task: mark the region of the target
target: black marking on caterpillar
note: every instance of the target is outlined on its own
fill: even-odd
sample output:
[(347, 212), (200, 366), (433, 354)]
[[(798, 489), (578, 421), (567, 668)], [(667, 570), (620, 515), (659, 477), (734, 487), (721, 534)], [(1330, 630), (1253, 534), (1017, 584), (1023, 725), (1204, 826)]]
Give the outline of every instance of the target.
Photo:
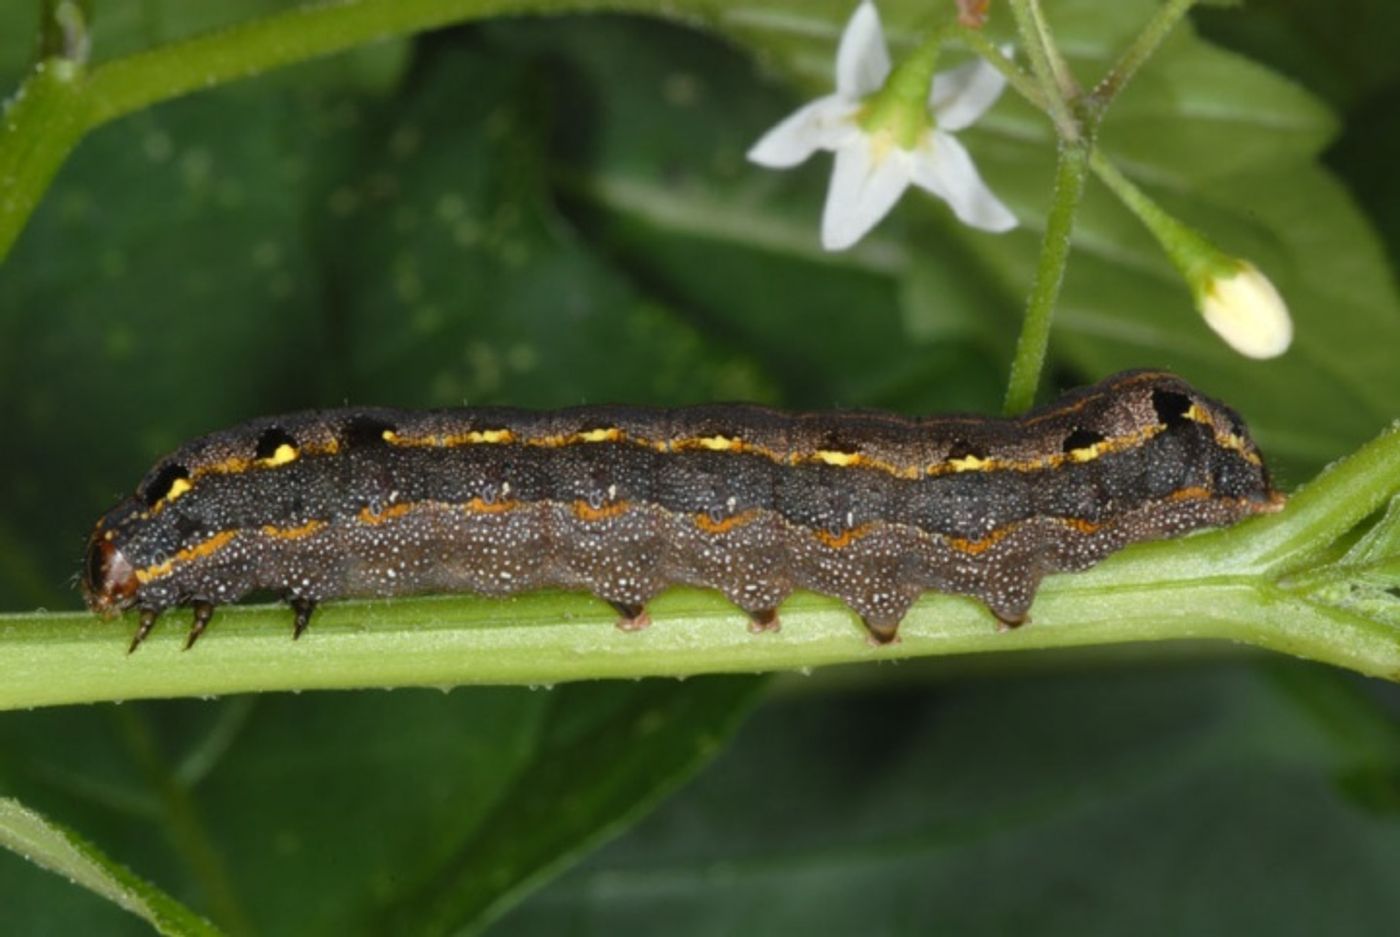
[(299, 636), (318, 602), (337, 598), (463, 591), (499, 596), (548, 586), (587, 589), (615, 606), (626, 629), (647, 626), (646, 603), (671, 583), (715, 588), (748, 613), (755, 631), (778, 628), (777, 608), (796, 587), (836, 596), (858, 613), (875, 641), (890, 641), (911, 603), (926, 589), (978, 598), (1005, 628), (1025, 623), (1038, 582), (1048, 573), (1083, 569), (1130, 542), (1171, 536), (1279, 509), (1283, 503), (1238, 415), (1168, 373), (1123, 373), (1016, 420), (951, 417), (912, 419), (876, 412), (787, 413), (750, 405), (718, 405), (672, 410), (592, 406), (544, 413), (498, 408), (414, 412), (380, 409), (338, 409), (265, 418), (194, 440), (157, 463), (131, 496), (101, 518), (91, 537), (82, 579), (88, 605), (107, 617), (134, 606), (143, 612), (133, 650), (165, 608), (193, 606), (192, 645), (216, 607), (256, 590), (274, 590), (291, 603)]

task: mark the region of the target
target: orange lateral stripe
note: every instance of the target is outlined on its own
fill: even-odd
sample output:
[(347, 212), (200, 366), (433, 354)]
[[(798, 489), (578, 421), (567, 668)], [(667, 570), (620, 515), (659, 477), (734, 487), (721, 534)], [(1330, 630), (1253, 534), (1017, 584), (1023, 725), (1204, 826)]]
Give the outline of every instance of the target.
[(217, 552), (235, 538), (237, 532), (229, 530), (218, 533), (196, 545), (181, 550), (168, 560), (136, 571), (135, 575), (138, 581), (143, 584), (169, 575), (175, 567), (202, 557), (208, 556)]
[(357, 519), (363, 523), (375, 525), (382, 523), (390, 519), (405, 515), (414, 509), (415, 504), (411, 502), (406, 502), (392, 505), (379, 512), (375, 512), (367, 507), (361, 509), (357, 515)]
[(995, 529), (979, 540), (970, 540), (963, 538), (948, 538), (947, 544), (956, 550), (972, 555), (977, 555), (984, 552), (1006, 537), (1018, 524), (1010, 524), (1003, 527)]
[(274, 525), (266, 525), (260, 529), (263, 534), (270, 537), (292, 540), (301, 539), (312, 535), (327, 526), (327, 522), (319, 520), (312, 520), (297, 527), (285, 528), (280, 528)]
[(1177, 502), (1192, 500), (1205, 500), (1210, 498), (1212, 494), (1207, 488), (1200, 486), (1190, 486), (1174, 491), (1168, 497), (1168, 501)]
[(615, 517), (624, 513), (632, 506), (629, 501), (618, 501), (596, 509), (586, 501), (576, 500), (571, 503), (573, 512), (580, 520), (591, 521), (599, 521)]
[(875, 525), (871, 524), (863, 524), (853, 528), (847, 529), (838, 535), (826, 530), (817, 530), (813, 532), (815, 537), (825, 545), (834, 549), (841, 549), (871, 533)]
[(727, 517), (717, 522), (707, 513), (699, 513), (692, 516), (693, 521), (698, 528), (707, 533), (716, 535), (725, 533), (732, 529), (746, 525), (757, 519), (760, 512), (756, 509), (752, 509)]
[(495, 514), (508, 512), (519, 506), (520, 502), (513, 500), (504, 500), (493, 502), (488, 502), (479, 497), (474, 497), (465, 506), (465, 510), (472, 513)]

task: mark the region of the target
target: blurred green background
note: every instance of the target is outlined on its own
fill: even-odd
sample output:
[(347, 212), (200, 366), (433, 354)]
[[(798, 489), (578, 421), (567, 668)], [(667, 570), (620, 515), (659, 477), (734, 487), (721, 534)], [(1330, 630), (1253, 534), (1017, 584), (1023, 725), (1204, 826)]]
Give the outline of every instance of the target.
[[(764, 129), (830, 83), (831, 51), (850, 4), (698, 7), (701, 29), (622, 16), (502, 21), (388, 43), (175, 101), (98, 130), (80, 144), (0, 272), (0, 383), (8, 440), (0, 468), (0, 608), (78, 608), (72, 580), (89, 526), (161, 453), (188, 437), (264, 413), (349, 402), (411, 406), (756, 400), (793, 407), (876, 406), (907, 412), (997, 409), (1047, 200), (1054, 145), (1045, 121), (1010, 95), (966, 138), (988, 181), (1026, 223), (1002, 238), (958, 229), (940, 203), (912, 196), (853, 253), (822, 255), (816, 232), (829, 161), (779, 175), (746, 165), (742, 154)], [(1400, 692), (1325, 669), (1211, 646), (958, 660), (791, 676), (524, 688), (312, 694), (0, 713), (0, 789), (72, 828), (231, 931), (296, 934), (486, 926), (500, 933), (1008, 933), (1377, 933), (1400, 921)], [(1270, 273), (1294, 306), (1296, 348), (1269, 364), (1236, 358), (1199, 321), (1180, 282), (1124, 209), (1091, 182), (1055, 332), (1047, 389), (1087, 382), (1127, 366), (1169, 366), (1243, 411), (1290, 489), (1400, 416), (1400, 318), (1391, 271), (1400, 243), (1400, 63), (1390, 52), (1400, 13), (1390, 2), (1265, 0), (1241, 9), (1204, 9), (1149, 65), (1104, 126), (1104, 148), (1168, 207)], [(0, 854), (0, 932), (145, 932), (140, 921), (7, 853)], [(242, 0), (197, 5), (135, 0), (98, 5), (93, 48), (101, 60), (284, 5)], [(1098, 75), (1155, 4), (1047, 0), (1050, 19), (1083, 79)], [(32, 55), (33, 3), (0, 9), (0, 87), (14, 88)], [(898, 44), (921, 6), (881, 4)], [(712, 756), (700, 775), (643, 820), (646, 808)]]

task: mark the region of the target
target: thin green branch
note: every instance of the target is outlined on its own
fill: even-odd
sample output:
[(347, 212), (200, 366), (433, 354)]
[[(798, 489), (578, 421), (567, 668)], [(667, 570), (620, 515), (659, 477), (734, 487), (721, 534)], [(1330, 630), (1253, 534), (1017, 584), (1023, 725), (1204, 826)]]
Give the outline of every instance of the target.
[(652, 605), (653, 627), (642, 633), (619, 633), (611, 608), (584, 596), (540, 592), (507, 601), (461, 596), (328, 604), (300, 642), (289, 639), (290, 612), (280, 606), (222, 609), (195, 650), (181, 651), (187, 614), (173, 612), (136, 654), (124, 652), (134, 621), (116, 625), (83, 613), (0, 615), (0, 709), (95, 701), (295, 689), (502, 684), (544, 685), (580, 679), (758, 672), (937, 655), (1201, 638), (1236, 641), (1400, 680), (1400, 630), (1318, 599), (1286, 577), (1337, 541), (1400, 490), (1400, 428), (1393, 428), (1306, 487), (1282, 513), (1187, 539), (1142, 544), (1116, 555), (1088, 572), (1047, 578), (1032, 610), (1034, 622), (1011, 633), (998, 633), (989, 614), (970, 599), (927, 594), (906, 617), (899, 642), (882, 648), (868, 644), (854, 615), (837, 601), (803, 593), (783, 605), (781, 633), (750, 635), (743, 615), (715, 593), (673, 589)]
[(1160, 220), (1175, 221), (1166, 212), (1123, 173), (1102, 151), (1096, 150), (1091, 157), (1091, 168), (1101, 181), (1146, 225), (1151, 229)]
[(1166, 255), (1180, 271), (1187, 286), (1207, 276), (1222, 273), (1221, 252), (1202, 235), (1170, 214), (1129, 179), (1098, 149), (1091, 155), (1091, 168), (1098, 177), (1143, 224), (1157, 240)]
[(1017, 89), (1050, 114), (1061, 142), (1056, 178), (1041, 251), (1011, 367), (1003, 412), (1016, 415), (1033, 405), (1047, 351), (1053, 315), (1067, 265), (1075, 215), (1082, 198), (1092, 143), (1093, 125), (1083, 126), (1071, 110), (1071, 102), (1078, 98), (1078, 88), (1050, 32), (1037, 0), (1011, 0), (1010, 4), (1034, 74), (1038, 82), (1038, 94), (1033, 94), (1019, 75), (1014, 81), (1004, 66), (1000, 68)]
[(1014, 89), (1033, 105), (1043, 111), (1048, 109), (1048, 105), (1040, 87), (1033, 78), (1021, 69), (996, 46), (981, 30), (964, 27), (956, 27), (953, 32), (961, 41), (1003, 75)]
[(1071, 141), (1078, 140), (1081, 134), (1078, 122), (1072, 113), (1068, 102), (1056, 77), (1050, 49), (1051, 38), (1037, 27), (1037, 17), (1031, 8), (1032, 0), (1010, 0), (1010, 4), (1032, 71), (1039, 84), (1043, 100), (1055, 126), (1057, 134), (1062, 140)]
[(0, 119), (0, 260), (4, 259), (62, 163), (87, 128), (83, 73), (80, 66), (63, 59), (51, 59), (37, 64), (19, 90), (6, 104)]
[(1091, 92), (1093, 105), (1100, 113), (1122, 91), (1141, 67), (1154, 53), (1197, 0), (1167, 0)]
[(1046, 53), (1047, 61), (1061, 98), (1067, 102), (1075, 101), (1079, 94), (1079, 88), (1058, 45), (1054, 40), (1049, 24), (1045, 17), (1040, 0), (1029, 0), (1029, 12), (1037, 34)]
[(559, 13), (601, 8), (612, 10), (661, 10), (657, 0), (337, 0), (296, 8), (137, 53), (93, 68), (90, 85), (91, 119), (96, 124), (185, 93), (257, 75), (290, 64), (307, 61), (370, 43), (454, 24), (511, 13)]
[(1057, 169), (1055, 186), (1040, 255), (1013, 361), (1003, 411), (1011, 416), (1024, 411), (1033, 404), (1046, 354), (1053, 314), (1068, 260), (1075, 214), (1082, 197), (1087, 170), (1088, 156), (1084, 145), (1064, 142), (1061, 147)]

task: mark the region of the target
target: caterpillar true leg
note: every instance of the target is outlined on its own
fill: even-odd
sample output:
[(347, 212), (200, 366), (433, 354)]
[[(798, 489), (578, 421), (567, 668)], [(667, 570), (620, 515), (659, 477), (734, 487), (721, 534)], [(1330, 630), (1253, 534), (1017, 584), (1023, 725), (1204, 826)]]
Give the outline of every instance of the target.
[(212, 603), (200, 601), (193, 604), (194, 613), (193, 622), (184, 646), (184, 650), (189, 650), (204, 632), (214, 612), (214, 607)]
[(139, 626), (129, 646), (128, 654), (133, 653), (149, 634), (153, 628), (159, 615), (159, 611), (147, 608), (141, 610)]

